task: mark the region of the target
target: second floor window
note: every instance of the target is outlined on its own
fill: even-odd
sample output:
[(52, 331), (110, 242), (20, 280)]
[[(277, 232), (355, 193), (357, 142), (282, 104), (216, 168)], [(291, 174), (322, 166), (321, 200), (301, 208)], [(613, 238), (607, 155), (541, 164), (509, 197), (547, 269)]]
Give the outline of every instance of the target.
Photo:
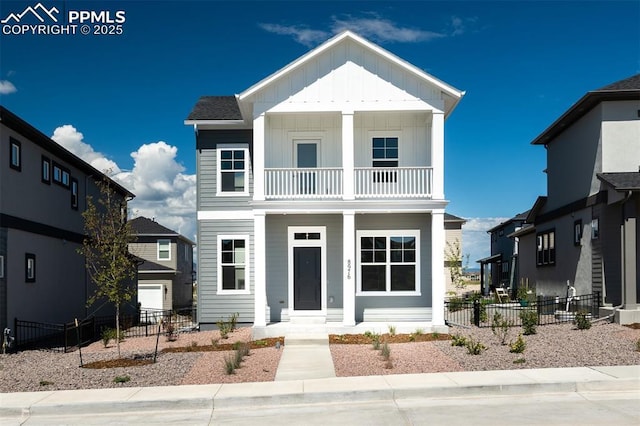
[(374, 137), (372, 143), (373, 157), (372, 155), (373, 160), (372, 167), (398, 167), (398, 137)]
[(248, 158), (248, 149), (222, 149), (218, 150), (218, 194), (230, 194), (235, 195), (248, 193), (247, 182)]
[(71, 178), (71, 207), (76, 210), (78, 209), (78, 183), (77, 179), (73, 178)]
[(49, 184), (51, 180), (51, 161), (48, 157), (42, 156), (42, 174), (41, 179), (43, 183), (45, 183)]
[(21, 171), (21, 143), (13, 138), (10, 138), (10, 167), (18, 171)]
[(157, 243), (157, 256), (158, 260), (171, 260), (171, 244), (170, 240), (158, 240)]

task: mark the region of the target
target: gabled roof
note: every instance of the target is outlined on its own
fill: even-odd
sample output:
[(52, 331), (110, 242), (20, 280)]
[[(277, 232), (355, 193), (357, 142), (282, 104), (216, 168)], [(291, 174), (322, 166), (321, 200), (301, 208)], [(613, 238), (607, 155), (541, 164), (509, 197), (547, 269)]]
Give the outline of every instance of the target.
[(640, 100), (640, 73), (633, 76), (608, 85), (596, 90), (588, 92), (577, 102), (542, 133), (531, 142), (532, 144), (545, 145), (550, 142), (567, 128), (587, 113), (600, 102), (607, 101), (630, 100)]
[(66, 149), (61, 145), (54, 141), (31, 125), (4, 107), (0, 105), (0, 122), (15, 131), (51, 154), (73, 166), (87, 175), (92, 177), (96, 181), (106, 178), (111, 187), (118, 193), (125, 197), (135, 197), (135, 195), (124, 187), (108, 177), (108, 176)]
[(615, 190), (622, 191), (640, 191), (640, 172), (619, 172), (617, 173), (598, 173), (597, 176), (600, 180), (612, 186)]
[(136, 236), (165, 237), (177, 237), (182, 239), (191, 245), (195, 245), (195, 243), (175, 231), (165, 227), (151, 219), (141, 216), (130, 220), (129, 222)]
[(186, 120), (188, 121), (195, 120), (241, 120), (243, 119), (236, 97), (232, 95), (230, 96), (202, 96), (195, 105)]
[(157, 273), (176, 273), (175, 269), (162, 265), (146, 259), (141, 259), (143, 260), (139, 263), (138, 270), (139, 273), (148, 273), (152, 272)]
[(242, 92), (238, 97), (241, 102), (272, 83), (302, 66), (345, 40), (350, 40), (373, 52), (421, 79), (425, 80), (439, 88), (443, 92), (452, 97), (454, 101), (451, 107), (444, 113), (447, 115), (452, 111), (465, 93), (447, 84), (386, 50), (376, 45), (348, 30), (340, 33), (304, 55)]
[(513, 222), (519, 222), (517, 221), (525, 222), (529, 214), (530, 210), (527, 210), (527, 211), (520, 213), (513, 217), (507, 220), (488, 230), (487, 233), (490, 233), (503, 227)]

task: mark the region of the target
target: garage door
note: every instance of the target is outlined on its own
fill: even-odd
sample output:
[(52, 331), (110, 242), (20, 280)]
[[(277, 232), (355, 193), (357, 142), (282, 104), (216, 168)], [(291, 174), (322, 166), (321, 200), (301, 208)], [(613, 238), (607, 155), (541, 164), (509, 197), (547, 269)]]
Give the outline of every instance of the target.
[(148, 309), (153, 310), (162, 310), (163, 306), (163, 284), (158, 284), (154, 285), (138, 285), (138, 301), (141, 305), (142, 310)]

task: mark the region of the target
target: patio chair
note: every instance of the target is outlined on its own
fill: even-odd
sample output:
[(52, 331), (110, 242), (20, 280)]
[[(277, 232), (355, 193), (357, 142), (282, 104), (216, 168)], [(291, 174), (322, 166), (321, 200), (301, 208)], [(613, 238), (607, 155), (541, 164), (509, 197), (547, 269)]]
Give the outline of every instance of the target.
[(510, 297), (508, 292), (503, 288), (498, 286), (495, 290), (496, 296), (498, 300), (499, 303), (503, 303), (508, 302), (510, 301)]

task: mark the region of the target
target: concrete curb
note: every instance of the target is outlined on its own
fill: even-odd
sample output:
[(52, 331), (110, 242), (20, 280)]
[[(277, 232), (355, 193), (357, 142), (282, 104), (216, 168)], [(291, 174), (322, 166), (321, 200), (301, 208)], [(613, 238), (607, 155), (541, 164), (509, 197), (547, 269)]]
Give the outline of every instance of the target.
[(452, 398), (482, 395), (487, 396), (568, 392), (612, 391), (640, 391), (640, 366), (617, 366), (613, 367), (588, 367), (419, 374), (335, 378), (235, 384), (222, 384), (135, 388), (120, 388), (16, 393), (2, 394), (0, 401), (0, 418), (11, 418), (44, 415), (70, 415), (92, 413), (112, 413), (179, 410), (222, 410), (243, 408), (247, 409), (347, 401), (389, 401), (403, 399), (438, 398)]

